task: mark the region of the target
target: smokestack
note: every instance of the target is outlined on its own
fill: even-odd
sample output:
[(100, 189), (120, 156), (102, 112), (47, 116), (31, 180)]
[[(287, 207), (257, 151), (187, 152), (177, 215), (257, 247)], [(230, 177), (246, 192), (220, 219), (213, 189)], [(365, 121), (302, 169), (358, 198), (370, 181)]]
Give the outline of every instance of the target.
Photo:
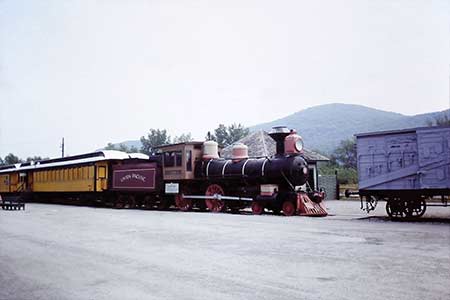
[(290, 133), (290, 132), (286, 126), (277, 126), (273, 127), (269, 134), (270, 137), (275, 140), (276, 144), (276, 155), (284, 155), (285, 151), (284, 143), (285, 139)]

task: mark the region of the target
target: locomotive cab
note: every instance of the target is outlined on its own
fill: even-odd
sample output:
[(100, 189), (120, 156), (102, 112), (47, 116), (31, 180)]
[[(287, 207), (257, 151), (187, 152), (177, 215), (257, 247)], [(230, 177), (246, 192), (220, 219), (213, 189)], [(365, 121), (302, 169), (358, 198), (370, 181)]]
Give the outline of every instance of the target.
[(190, 180), (194, 179), (194, 170), (195, 162), (202, 159), (202, 148), (203, 142), (187, 142), (181, 143), (158, 147), (162, 157), (163, 181), (171, 181)]

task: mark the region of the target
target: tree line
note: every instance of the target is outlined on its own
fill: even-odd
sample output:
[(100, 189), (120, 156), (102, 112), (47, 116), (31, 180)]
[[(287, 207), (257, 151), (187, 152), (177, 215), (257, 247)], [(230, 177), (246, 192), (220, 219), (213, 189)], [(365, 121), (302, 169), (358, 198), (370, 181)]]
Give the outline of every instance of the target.
[[(189, 142), (193, 140), (191, 133), (187, 133), (177, 136), (171, 137), (166, 129), (155, 129), (151, 128), (146, 135), (141, 137), (140, 140), (142, 145), (141, 149), (135, 146), (130, 147), (124, 144), (114, 144), (109, 142), (103, 149), (106, 150), (116, 150), (131, 153), (135, 153), (139, 152), (150, 155), (155, 152), (155, 148), (159, 146), (175, 143)], [(234, 123), (228, 126), (221, 124), (211, 132), (207, 132), (205, 139), (208, 140), (215, 140), (221, 147), (225, 147), (234, 143), (249, 134), (249, 129), (241, 124), (234, 124)], [(26, 158), (25, 160), (20, 158), (12, 153), (10, 153), (2, 159), (0, 156), (0, 165), (6, 165), (48, 159), (48, 157), (35, 156)]]
[(354, 137), (350, 139), (342, 140), (332, 153), (328, 155), (330, 162), (319, 164), (319, 173), (325, 175), (333, 175), (337, 173), (337, 179), (340, 184), (355, 184), (358, 182), (357, 167), (356, 141)]
[[(103, 149), (110, 150), (118, 150), (131, 153), (135, 152), (139, 152), (150, 155), (155, 152), (157, 147), (164, 145), (180, 143), (193, 141), (191, 133), (186, 133), (172, 138), (166, 129), (156, 129), (152, 128), (146, 135), (141, 137), (140, 140), (142, 146), (139, 150), (137, 147), (128, 147), (123, 144), (115, 145), (110, 143)], [(225, 147), (236, 142), (249, 134), (249, 129), (239, 123), (240, 124), (232, 124), (228, 126), (221, 124), (212, 132), (208, 131), (205, 137), (205, 140), (213, 140), (217, 142), (220, 147)]]
[(49, 159), (49, 157), (45, 157), (37, 156), (27, 157), (26, 159), (22, 159), (12, 153), (7, 154), (4, 158), (0, 157), (0, 165), (6, 165), (20, 163), (28, 162), (33, 161), (38, 161), (42, 160)]

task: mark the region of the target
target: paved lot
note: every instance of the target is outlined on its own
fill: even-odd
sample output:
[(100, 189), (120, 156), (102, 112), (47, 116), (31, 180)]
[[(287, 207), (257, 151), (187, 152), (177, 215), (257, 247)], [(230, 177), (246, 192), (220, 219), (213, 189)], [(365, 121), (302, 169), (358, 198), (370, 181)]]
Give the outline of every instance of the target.
[[(450, 208), (431, 209), (425, 222), (391, 222), (382, 217), (362, 218), (368, 216), (359, 210), (359, 202), (328, 201), (327, 205), (332, 216), (324, 218), (238, 215), (224, 214), (170, 212), (108, 209), (55, 205), (29, 204), (26, 211), (0, 211), (0, 299), (450, 299)], [(373, 216), (383, 216), (384, 212), (381, 206)]]

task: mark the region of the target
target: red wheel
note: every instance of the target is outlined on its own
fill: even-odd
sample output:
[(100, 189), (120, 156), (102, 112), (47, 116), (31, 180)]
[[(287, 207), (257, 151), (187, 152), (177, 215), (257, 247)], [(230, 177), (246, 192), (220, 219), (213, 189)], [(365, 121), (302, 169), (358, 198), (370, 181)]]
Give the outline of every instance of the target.
[(293, 216), (295, 213), (295, 206), (293, 202), (288, 200), (284, 202), (282, 207), (283, 213), (286, 216)]
[(255, 201), (253, 201), (251, 205), (252, 211), (253, 214), (256, 215), (260, 215), (262, 214), (264, 210), (264, 206), (260, 203)]
[(182, 211), (188, 211), (192, 209), (192, 201), (193, 200), (184, 198), (182, 194), (177, 194), (175, 197), (175, 203), (178, 209), (179, 209)]
[[(206, 199), (205, 201), (206, 205), (210, 211), (215, 212), (219, 212), (224, 211), (225, 207), (225, 203), (223, 200), (219, 200), (215, 199), (211, 198), (213, 199)], [(224, 195), (224, 191), (222, 187), (220, 185), (216, 184), (213, 184), (209, 185), (205, 193), (206, 196), (223, 195)]]

